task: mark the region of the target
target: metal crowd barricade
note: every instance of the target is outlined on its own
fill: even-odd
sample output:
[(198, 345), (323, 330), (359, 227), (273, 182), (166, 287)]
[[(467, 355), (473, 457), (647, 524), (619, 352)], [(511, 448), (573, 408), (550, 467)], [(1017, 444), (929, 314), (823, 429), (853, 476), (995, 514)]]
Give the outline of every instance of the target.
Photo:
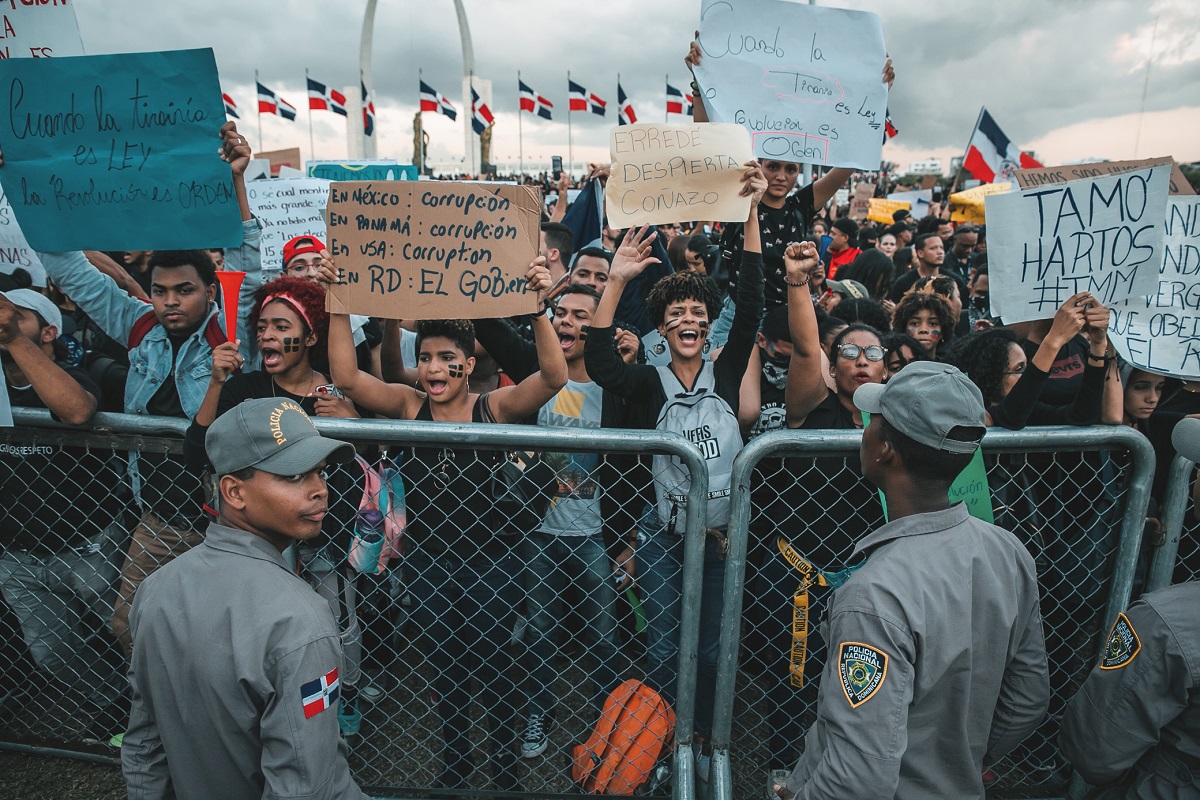
[(1171, 463), (1168, 474), (1162, 512), (1162, 534), (1161, 543), (1153, 553), (1146, 585), (1146, 592), (1166, 587), (1174, 583), (1197, 579), (1200, 575), (1200, 560), (1196, 559), (1197, 543), (1195, 522), (1187, 529), (1190, 534), (1185, 544), (1184, 536), (1191, 496), (1191, 477), (1196, 464), (1180, 454), (1176, 454)]
[[(394, 561), (383, 576), (360, 576), (357, 614), (362, 624), (363, 672), (385, 690), (364, 712), (363, 732), (353, 740), (350, 766), (360, 784), (374, 796), (423, 796), (434, 787), (442, 730), (434, 688), (435, 670), (417, 642), (422, 638), (411, 613), (414, 599)], [(321, 433), (360, 444), (559, 453), (636, 454), (664, 453), (680, 458), (692, 475), (688, 502), (699, 508), (707, 497), (708, 475), (700, 450), (679, 435), (653, 431), (557, 429), (531, 426), (449, 424), (399, 421), (316, 419)], [(570, 779), (570, 746), (586, 740), (598, 717), (579, 685), (587, 683), (591, 644), (571, 626), (569, 603), (557, 633), (570, 641), (556, 649), (557, 682), (562, 707), (548, 753), (535, 759), (520, 759), (521, 797), (559, 797), (578, 794)], [(0, 429), (0, 447), (71, 445), (123, 457), (126, 451), (182, 457), (185, 420), (99, 413), (86, 430), (56, 423), (46, 411), (15, 409), (15, 428)], [(681, 609), (672, 796), (688, 800), (695, 797), (692, 743), (702, 565), (706, 535), (702, 515), (689, 515), (683, 546)], [(63, 755), (65, 750), (81, 758), (115, 760), (115, 752), (94, 741), (85, 745), (85, 726), (70, 718), (59, 697), (35, 698), (36, 715), (0, 713), (0, 748)], [(526, 675), (523, 663), (524, 646), (519, 623), (507, 647), (514, 652), (516, 696), (508, 698), (518, 746)], [(486, 713), (477, 694), (472, 696), (469, 736), (476, 756), (486, 753)], [(625, 677), (644, 677), (638, 662), (636, 614), (626, 607), (630, 634), (620, 644), (630, 666)], [(452, 790), (456, 796), (515, 796), (489, 791), (487, 763), (472, 773), (471, 788)], [(88, 647), (106, 647), (109, 663), (122, 658), (104, 628), (108, 621), (96, 617)], [(10, 617), (0, 625), (6, 648), (23, 644), (20, 629)], [(89, 679), (87, 675), (55, 675), (52, 683), (71, 694)], [(486, 496), (463, 498), (463, 509), (477, 514), (487, 506)]]
[[(1027, 542), (1038, 564), (1047, 647), (1051, 655), (1052, 715), (1057, 712), (1090, 670), (1113, 620), (1129, 601), (1154, 471), (1154, 453), (1147, 439), (1131, 429), (1112, 427), (1044, 427), (1017, 432), (990, 428), (983, 443), (993, 493), (1004, 487), (1006, 506), (1001, 511), (1034, 533)], [(744, 620), (743, 598), (752, 599), (745, 583), (755, 507), (751, 495), (766, 479), (758, 469), (765, 458), (788, 458), (794, 467), (779, 483), (798, 480), (811, 487), (830, 477), (817, 469), (818, 461), (858, 456), (860, 431), (783, 431), (760, 436), (744, 447), (733, 468), (733, 499), (714, 719), (711, 798), (725, 800), (765, 796), (770, 754), (764, 744), (772, 732), (767, 722), (785, 700), (779, 693), (789, 691), (786, 677), (747, 672), (753, 649), (745, 640), (765, 623)], [(989, 797), (1062, 795), (1067, 789), (1068, 767), (1057, 753), (1057, 727), (1052, 719), (1034, 732), (1009, 760), (993, 766), (1001, 778), (988, 792)], [(1101, 497), (1109, 498), (1108, 512), (1094, 516), (1095, 529), (1086, 531), (1063, 564), (1052, 559), (1064, 553), (1033, 538), (1064, 536), (1064, 517), (1052, 515), (1074, 501), (1098, 505)], [(846, 534), (837, 555), (848, 557), (854, 542), (870, 531), (862, 525)], [(791, 626), (766, 633), (784, 641), (772, 653), (786, 650), (792, 638)], [(815, 695), (801, 715), (805, 732), (815, 717)], [(875, 507), (853, 515), (872, 520), (879, 514), (877, 498)], [(1050, 473), (1065, 479), (1065, 486), (1044, 483)], [(782, 525), (786, 520), (771, 515), (765, 522), (769, 526)], [(810, 632), (822, 622), (815, 613), (809, 621)], [(1082, 572), (1074, 568), (1076, 558), (1079, 565), (1092, 564)], [(791, 586), (798, 584), (796, 573), (791, 573)]]

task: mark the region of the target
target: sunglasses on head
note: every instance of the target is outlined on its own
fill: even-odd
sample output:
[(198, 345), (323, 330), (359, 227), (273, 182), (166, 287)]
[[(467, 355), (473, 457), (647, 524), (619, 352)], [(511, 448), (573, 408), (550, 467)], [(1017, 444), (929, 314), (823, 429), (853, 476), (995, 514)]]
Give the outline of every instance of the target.
[(883, 360), (885, 356), (885, 352), (883, 347), (878, 345), (872, 345), (864, 347), (854, 344), (847, 343), (839, 346), (838, 351), (839, 357), (845, 360), (857, 360), (860, 354), (864, 354), (867, 360), (873, 362), (878, 362)]

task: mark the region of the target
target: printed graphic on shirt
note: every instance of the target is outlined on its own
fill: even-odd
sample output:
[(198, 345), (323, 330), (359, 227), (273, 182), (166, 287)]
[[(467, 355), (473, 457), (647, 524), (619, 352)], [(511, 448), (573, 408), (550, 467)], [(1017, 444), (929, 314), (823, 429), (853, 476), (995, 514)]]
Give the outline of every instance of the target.
[(1121, 612), (1115, 623), (1105, 646), (1099, 667), (1104, 670), (1112, 670), (1119, 669), (1131, 663), (1141, 649), (1140, 640), (1128, 618)]
[(303, 709), (306, 718), (310, 718), (337, 703), (339, 696), (339, 687), (338, 668), (334, 669), (312, 681), (302, 684), (301, 691)]
[(877, 648), (857, 642), (843, 642), (839, 649), (839, 672), (843, 690), (851, 708), (856, 708), (869, 700), (884, 683), (887, 671), (888, 656)]

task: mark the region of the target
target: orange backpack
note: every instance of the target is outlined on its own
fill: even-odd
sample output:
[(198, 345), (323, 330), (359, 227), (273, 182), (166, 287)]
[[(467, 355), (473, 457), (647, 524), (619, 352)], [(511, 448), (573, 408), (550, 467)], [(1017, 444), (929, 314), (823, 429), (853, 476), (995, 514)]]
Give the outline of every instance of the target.
[(573, 748), (572, 779), (582, 787), (584, 793), (629, 796), (650, 781), (661, 758), (669, 754), (675, 727), (675, 714), (670, 705), (655, 691), (639, 680), (627, 680), (614, 690), (605, 701), (600, 719), (586, 743)]

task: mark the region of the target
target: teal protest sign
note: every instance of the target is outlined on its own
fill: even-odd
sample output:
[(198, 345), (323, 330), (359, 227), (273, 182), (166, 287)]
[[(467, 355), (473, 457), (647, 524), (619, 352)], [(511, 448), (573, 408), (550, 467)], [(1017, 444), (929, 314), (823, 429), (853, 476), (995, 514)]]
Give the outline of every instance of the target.
[(410, 164), (402, 164), (389, 160), (368, 160), (349, 162), (333, 162), (311, 161), (307, 162), (308, 176), (333, 181), (371, 181), (394, 180), (418, 180), (418, 173), (416, 167)]
[(235, 247), (241, 244), (241, 222), (228, 165), (218, 157), (218, 132), (225, 119), (213, 50), (193, 50), (63, 58), (0, 60), (0, 106), (8, 111), (7, 121), (0, 124), (0, 143), (5, 161), (0, 182), (27, 241), (39, 251), (158, 249)]
[[(983, 450), (981, 446), (976, 451), (971, 461), (955, 480), (949, 489), (948, 498), (951, 504), (965, 502), (969, 515), (994, 525), (994, 514), (985, 465), (983, 459)], [(886, 499), (880, 490), (879, 494), (886, 520), (888, 517)], [(870, 424), (870, 414), (863, 412), (864, 428)]]

